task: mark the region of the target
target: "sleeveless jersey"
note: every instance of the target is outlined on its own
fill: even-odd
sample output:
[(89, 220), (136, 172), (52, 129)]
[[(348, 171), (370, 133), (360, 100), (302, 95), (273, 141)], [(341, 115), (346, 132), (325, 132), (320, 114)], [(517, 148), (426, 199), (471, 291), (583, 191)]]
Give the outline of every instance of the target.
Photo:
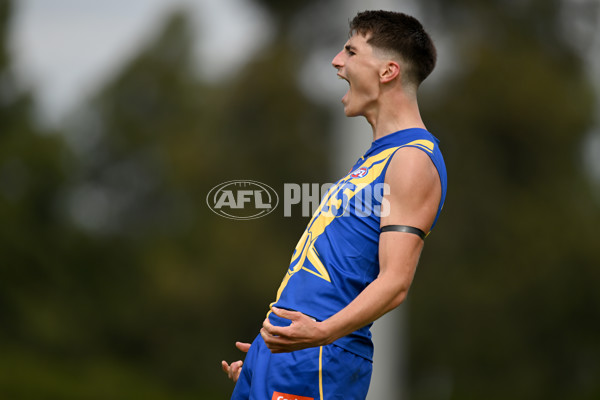
[[(438, 171), (442, 188), (441, 199), (434, 224), (437, 220), (445, 199), (447, 183), (446, 170), (443, 158), (438, 146), (439, 141), (425, 129), (414, 128), (396, 132), (375, 140), (364, 156), (359, 159), (348, 174), (331, 187), (325, 195), (294, 250), (289, 268), (278, 291), (276, 300), (272, 306), (301, 312), (319, 321), (327, 319), (349, 304), (368, 285), (379, 275), (378, 245), (380, 232), (380, 218), (385, 190), (384, 179), (390, 161), (397, 150), (403, 147), (414, 147), (422, 150), (430, 157)], [(334, 344), (365, 358), (372, 360), (373, 350), (369, 325), (337, 340)], [(287, 325), (291, 322), (269, 312), (269, 318), (274, 325)]]

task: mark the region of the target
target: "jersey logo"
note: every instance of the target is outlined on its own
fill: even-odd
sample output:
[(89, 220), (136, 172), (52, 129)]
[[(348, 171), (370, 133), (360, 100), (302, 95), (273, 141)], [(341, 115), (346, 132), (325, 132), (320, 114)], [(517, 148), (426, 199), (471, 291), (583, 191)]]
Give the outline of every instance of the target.
[(354, 178), (362, 178), (367, 175), (368, 171), (367, 168), (363, 167), (362, 167), (360, 168), (359, 168), (350, 174)]
[(314, 398), (312, 397), (308, 397), (289, 394), (278, 392), (274, 392), (271, 400), (314, 400)]
[[(351, 172), (328, 190), (295, 248), (289, 267), (277, 292), (276, 301), (272, 305), (278, 301), (291, 278), (300, 271), (308, 272), (325, 281), (331, 282), (331, 277), (316, 248), (315, 243), (320, 236), (331, 223), (338, 218), (343, 216), (352, 199), (355, 195), (375, 181), (381, 174), (389, 159), (399, 147), (387, 149), (367, 159), (366, 166)], [(360, 177), (353, 177), (354, 173), (362, 175)], [(370, 169), (372, 173), (368, 175)]]

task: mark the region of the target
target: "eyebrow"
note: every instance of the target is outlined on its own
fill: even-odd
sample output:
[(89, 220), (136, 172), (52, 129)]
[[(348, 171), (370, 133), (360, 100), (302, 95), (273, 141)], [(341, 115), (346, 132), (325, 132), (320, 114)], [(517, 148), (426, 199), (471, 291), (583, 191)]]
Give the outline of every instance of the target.
[(353, 46), (349, 44), (348, 44), (346, 45), (345, 46), (345, 50), (348, 51), (352, 51), (356, 52), (356, 48)]

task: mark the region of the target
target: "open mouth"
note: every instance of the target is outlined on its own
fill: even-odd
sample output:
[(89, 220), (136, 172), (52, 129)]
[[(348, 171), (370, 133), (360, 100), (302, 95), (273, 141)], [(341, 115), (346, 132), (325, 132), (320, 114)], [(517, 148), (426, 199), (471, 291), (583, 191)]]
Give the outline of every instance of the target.
[(338, 73), (337, 75), (339, 79), (345, 80), (345, 81), (349, 83), (347, 84), (350, 84), (350, 80), (349, 82), (348, 78), (344, 77), (344, 76)]
[(348, 91), (346, 93), (341, 100), (343, 104), (346, 100), (349, 94), (351, 84), (349, 80), (344, 76), (338, 73), (337, 75), (339, 79), (345, 80), (348, 83), (349, 87)]

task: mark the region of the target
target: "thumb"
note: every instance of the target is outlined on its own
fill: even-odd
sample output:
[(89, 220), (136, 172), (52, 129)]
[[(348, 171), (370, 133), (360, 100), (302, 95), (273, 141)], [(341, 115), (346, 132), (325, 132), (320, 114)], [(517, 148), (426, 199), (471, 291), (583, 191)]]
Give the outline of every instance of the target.
[(249, 350), (251, 346), (251, 344), (242, 342), (236, 342), (236, 348), (245, 353), (247, 353)]

